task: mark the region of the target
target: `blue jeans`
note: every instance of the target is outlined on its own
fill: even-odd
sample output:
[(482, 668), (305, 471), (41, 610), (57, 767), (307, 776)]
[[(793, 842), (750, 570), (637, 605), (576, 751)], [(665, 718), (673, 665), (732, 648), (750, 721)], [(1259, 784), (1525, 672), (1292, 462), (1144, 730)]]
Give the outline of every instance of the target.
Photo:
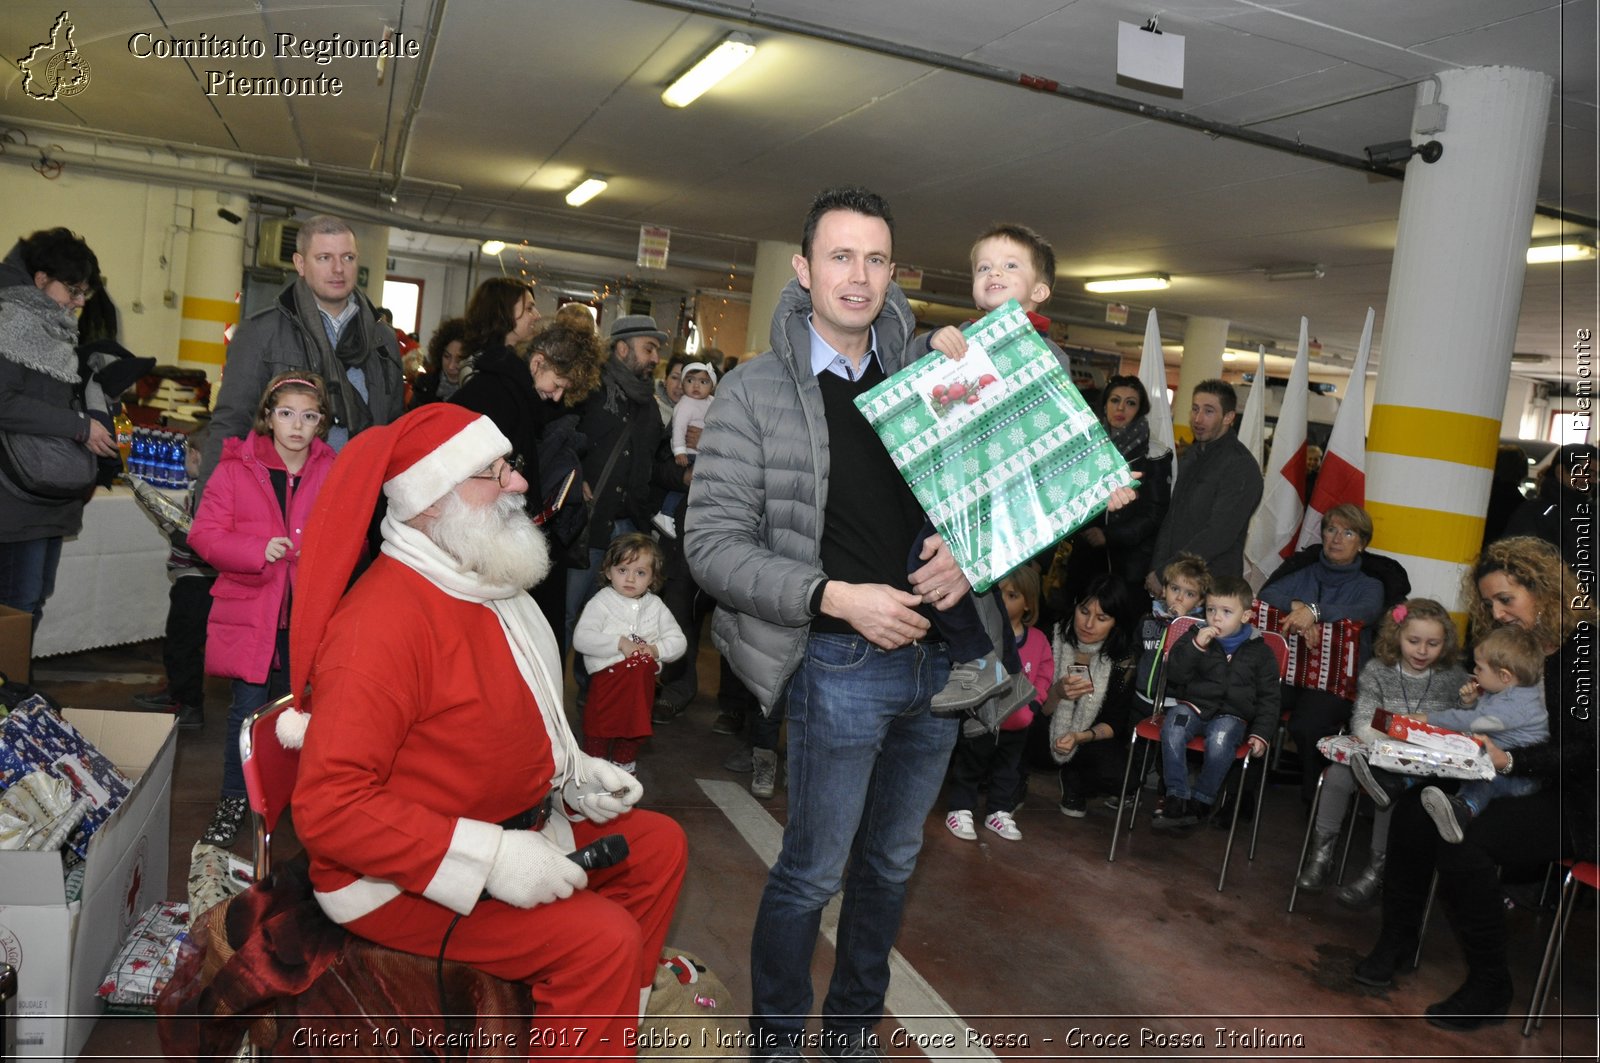
[(892, 651), (882, 651), (857, 635), (812, 634), (803, 660), (788, 686), (788, 816), (781, 853), (769, 876), (758, 911), (752, 942), (752, 1029), (771, 1050), (800, 1035), (813, 1002), (811, 963), (823, 909), (844, 883), (833, 976), (823, 1008), (824, 1029), (852, 1035), (880, 1021), (889, 979), (888, 957), (898, 933), (907, 885), (922, 843), (924, 821), (937, 799), (957, 736), (958, 720), (930, 716), (929, 699), (948, 680), (949, 657), (943, 645), (914, 644)]
[(1499, 798), (1524, 796), (1538, 792), (1541, 788), (1539, 779), (1529, 776), (1504, 776), (1497, 775), (1491, 780), (1471, 780), (1462, 783), (1456, 793), (1470, 808), (1474, 816), (1481, 815), (1490, 801)]
[(63, 537), (57, 536), (10, 543), (0, 543), (0, 604), (32, 614), (34, 631), (38, 628), (45, 602), (53, 592), (63, 543)]
[[(1204, 721), (1193, 710), (1181, 705), (1166, 711), (1161, 734), (1164, 774), (1168, 795), (1186, 799), (1192, 797), (1208, 805), (1214, 805), (1218, 793), (1235, 759), (1236, 750), (1246, 736), (1248, 725), (1242, 718), (1221, 714)], [(1205, 749), (1201, 770), (1191, 793), (1186, 766), (1186, 743), (1202, 734), (1205, 738)]]
[(221, 797), (246, 797), (246, 788), (241, 763), (239, 736), (246, 720), (260, 707), (288, 693), (289, 689), (288, 664), (288, 629), (279, 629), (275, 658), (265, 683), (256, 684), (237, 679), (232, 680), (232, 697), (227, 724), (224, 752), (224, 766), (221, 791)]

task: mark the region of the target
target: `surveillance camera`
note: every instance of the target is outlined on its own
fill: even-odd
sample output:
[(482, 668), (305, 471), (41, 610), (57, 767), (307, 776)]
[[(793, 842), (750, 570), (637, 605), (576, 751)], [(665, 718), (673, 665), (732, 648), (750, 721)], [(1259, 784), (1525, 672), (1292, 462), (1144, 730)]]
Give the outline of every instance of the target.
[(1396, 165), (1406, 163), (1414, 152), (1413, 146), (1409, 140), (1401, 140), (1366, 147), (1364, 150), (1370, 162), (1377, 165)]
[(243, 220), (241, 216), (224, 207), (217, 210), (217, 216), (223, 220), (235, 225), (240, 224)]

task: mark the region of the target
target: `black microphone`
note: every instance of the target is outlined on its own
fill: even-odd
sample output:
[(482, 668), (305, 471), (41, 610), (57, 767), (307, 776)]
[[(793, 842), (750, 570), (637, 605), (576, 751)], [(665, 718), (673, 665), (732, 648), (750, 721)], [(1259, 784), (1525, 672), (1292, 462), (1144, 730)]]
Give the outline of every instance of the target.
[(620, 863), (630, 854), (626, 838), (619, 834), (611, 834), (600, 838), (579, 850), (566, 854), (567, 858), (586, 870), (591, 871), (608, 868)]

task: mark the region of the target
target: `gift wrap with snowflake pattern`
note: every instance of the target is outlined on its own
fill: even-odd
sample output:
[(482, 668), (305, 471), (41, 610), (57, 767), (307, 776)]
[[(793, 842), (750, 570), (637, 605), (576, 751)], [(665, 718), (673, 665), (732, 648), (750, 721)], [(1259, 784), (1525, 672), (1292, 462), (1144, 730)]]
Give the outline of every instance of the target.
[(1073, 532), (1103, 511), (1112, 490), (1135, 482), (1095, 415), (1014, 299), (963, 330), (968, 342), (968, 354), (957, 362), (935, 352), (912, 364), (855, 400), (977, 592), (985, 591), (1019, 565)]

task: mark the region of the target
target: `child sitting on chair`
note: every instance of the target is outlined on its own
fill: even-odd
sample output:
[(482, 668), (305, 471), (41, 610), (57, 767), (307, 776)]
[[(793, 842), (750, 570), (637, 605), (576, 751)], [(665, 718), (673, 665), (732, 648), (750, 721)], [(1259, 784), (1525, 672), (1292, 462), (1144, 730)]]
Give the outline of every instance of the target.
[[(1186, 703), (1167, 710), (1162, 726), (1163, 765), (1167, 797), (1152, 826), (1168, 829), (1191, 826), (1210, 815), (1241, 741), (1248, 741), (1252, 757), (1264, 756), (1280, 713), (1280, 679), (1276, 657), (1246, 620), (1254, 597), (1247, 582), (1237, 577), (1216, 577), (1206, 599), (1206, 624), (1186, 633), (1168, 653), (1167, 694)], [(1192, 789), (1187, 778), (1186, 745), (1191, 739), (1204, 736), (1205, 750), (1201, 769)]]

